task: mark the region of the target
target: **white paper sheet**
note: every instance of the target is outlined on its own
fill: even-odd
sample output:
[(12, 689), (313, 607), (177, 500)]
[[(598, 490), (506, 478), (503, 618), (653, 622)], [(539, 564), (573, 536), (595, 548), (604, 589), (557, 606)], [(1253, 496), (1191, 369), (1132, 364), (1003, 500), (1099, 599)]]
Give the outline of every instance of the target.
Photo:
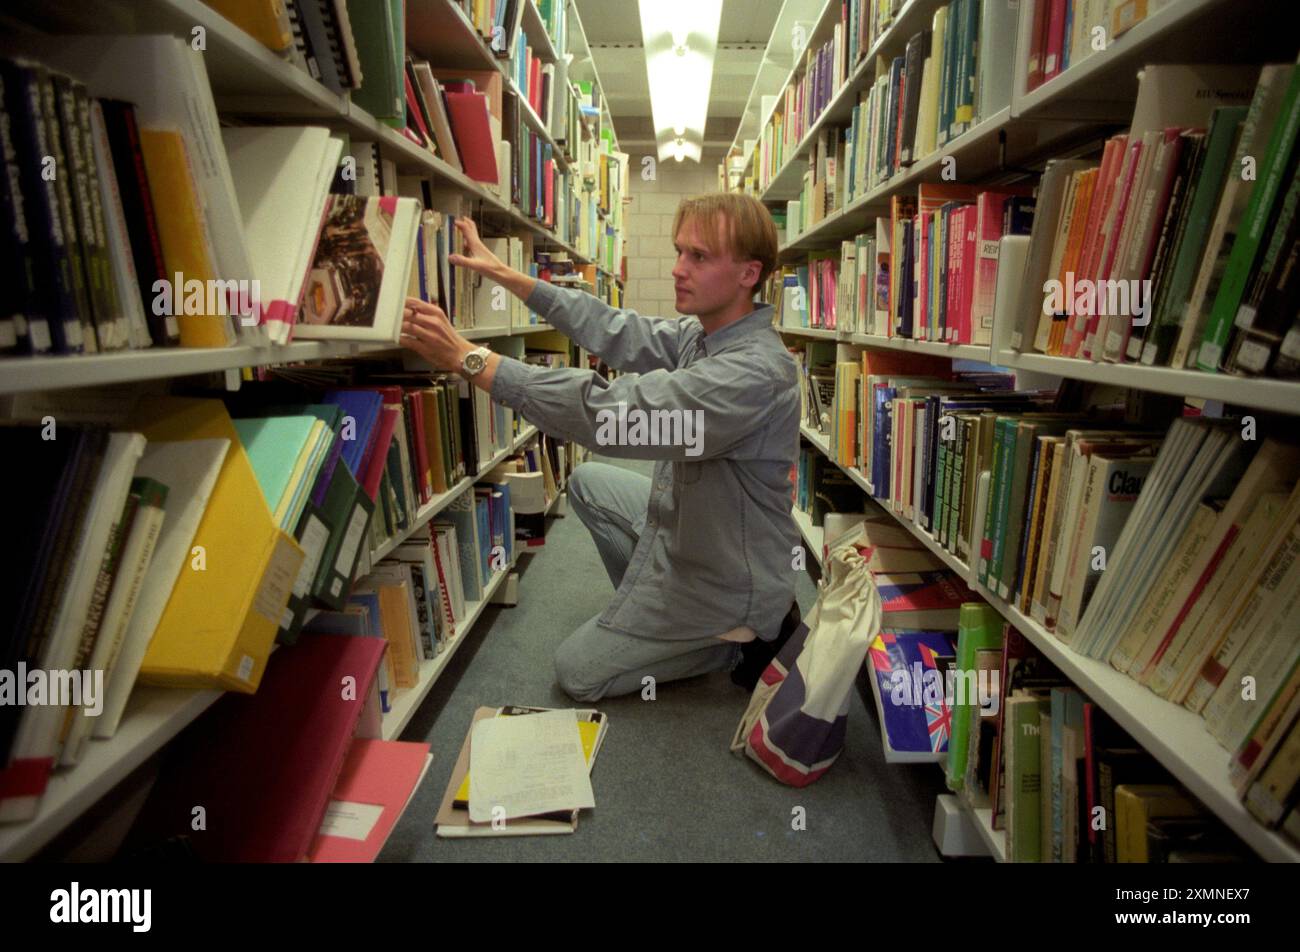
[(526, 715), (488, 718), (475, 724), (471, 738), (469, 811), (472, 822), (488, 822), (543, 813), (595, 807), (594, 798), (575, 714), (572, 708)]

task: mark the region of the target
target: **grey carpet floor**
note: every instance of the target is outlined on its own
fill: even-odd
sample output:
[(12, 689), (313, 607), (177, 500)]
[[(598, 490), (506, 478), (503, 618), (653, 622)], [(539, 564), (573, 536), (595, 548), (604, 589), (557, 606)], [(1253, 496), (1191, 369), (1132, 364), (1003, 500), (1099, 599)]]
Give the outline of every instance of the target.
[[(598, 703), (609, 718), (609, 729), (592, 774), (597, 808), (583, 813), (575, 835), (440, 840), (432, 823), (475, 707), (511, 704), (559, 707), (576, 706), (555, 684), (551, 657), (561, 640), (605, 605), (614, 592), (586, 528), (573, 513), (551, 521), (545, 547), (521, 558), (517, 607), (488, 607), (401, 737), (431, 744), (434, 761), (380, 857), (385, 862), (764, 861), (939, 862), (930, 834), (936, 795), (944, 790), (938, 766), (889, 765), (883, 761), (878, 720), (854, 690), (845, 750), (827, 774), (806, 789), (780, 785), (751, 762), (728, 751), (730, 740), (749, 697), (723, 673), (659, 685), (655, 701), (643, 701), (639, 694)], [(807, 573), (800, 573), (796, 597), (805, 616), (815, 603), (816, 589)], [(651, 464), (604, 460), (649, 474)], [(802, 807), (805, 829), (794, 830), (795, 807)]]

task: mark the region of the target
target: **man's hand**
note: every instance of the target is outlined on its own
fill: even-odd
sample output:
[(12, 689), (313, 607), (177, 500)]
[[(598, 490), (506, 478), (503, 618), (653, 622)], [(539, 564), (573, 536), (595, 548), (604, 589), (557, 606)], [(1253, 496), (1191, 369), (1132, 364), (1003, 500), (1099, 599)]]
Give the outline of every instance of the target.
[(413, 351), (436, 369), (447, 371), (460, 371), (465, 354), (476, 346), (457, 333), (442, 310), (436, 305), (413, 298), (407, 298), (404, 309), (401, 341), (403, 346)]
[(479, 236), (476, 225), (470, 219), (458, 217), (453, 222), (462, 237), (469, 255), (449, 254), (448, 260), (451, 265), (465, 268), (483, 275), (522, 300), (527, 300), (537, 282), (535, 278), (510, 268), (488, 249)]
[(471, 219), (459, 217), (454, 220), (454, 225), (461, 235), (469, 255), (451, 254), (447, 258), (451, 265), (464, 267), (489, 277), (494, 277), (510, 269), (488, 249), (479, 236), (476, 225)]

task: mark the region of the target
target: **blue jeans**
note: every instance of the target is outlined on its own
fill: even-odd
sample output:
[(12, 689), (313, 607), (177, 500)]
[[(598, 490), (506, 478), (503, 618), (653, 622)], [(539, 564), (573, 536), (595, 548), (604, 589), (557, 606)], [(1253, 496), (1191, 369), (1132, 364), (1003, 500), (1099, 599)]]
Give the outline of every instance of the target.
[[(740, 657), (741, 645), (712, 638), (667, 641), (633, 636), (598, 625), (599, 612), (570, 635), (556, 650), (555, 667), (558, 684), (575, 700), (586, 702), (643, 691), (648, 676), (658, 683), (731, 669)], [(567, 484), (570, 506), (590, 532), (613, 586), (618, 589), (645, 524), (651, 479), (605, 463), (587, 462), (574, 469)]]

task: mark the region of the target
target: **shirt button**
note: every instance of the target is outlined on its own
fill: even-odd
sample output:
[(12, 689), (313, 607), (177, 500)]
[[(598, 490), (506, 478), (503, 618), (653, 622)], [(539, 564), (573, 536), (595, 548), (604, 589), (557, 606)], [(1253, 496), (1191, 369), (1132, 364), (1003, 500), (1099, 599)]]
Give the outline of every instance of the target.
[(658, 481), (658, 485), (660, 489), (666, 489), (669, 484), (669, 477), (663, 475)]

